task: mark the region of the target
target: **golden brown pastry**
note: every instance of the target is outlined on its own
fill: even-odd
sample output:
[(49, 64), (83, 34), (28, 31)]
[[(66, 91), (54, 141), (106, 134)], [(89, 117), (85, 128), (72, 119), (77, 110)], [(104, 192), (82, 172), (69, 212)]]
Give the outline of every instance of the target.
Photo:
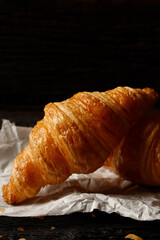
[(129, 131), (113, 151), (105, 163), (105, 167), (106, 166), (118, 174), (123, 178), (131, 181), (134, 183), (146, 185), (151, 186), (160, 186), (160, 113), (151, 113), (153, 114), (148, 114), (137, 122)]
[(62, 102), (50, 103), (44, 108), (45, 116), (33, 129), (30, 134), (29, 140), (29, 144), (16, 158), (13, 164), (10, 181), (6, 186), (3, 186), (3, 196), (5, 201), (10, 204), (17, 203), (29, 198), (33, 197), (38, 193), (41, 188), (48, 184), (57, 184), (61, 183), (73, 173), (88, 173), (92, 172), (101, 166), (114, 148), (128, 131), (131, 125), (147, 111), (153, 106), (158, 97), (157, 93), (152, 88), (139, 89), (135, 89), (127, 87), (119, 87), (105, 92), (81, 92), (75, 95), (71, 98)]

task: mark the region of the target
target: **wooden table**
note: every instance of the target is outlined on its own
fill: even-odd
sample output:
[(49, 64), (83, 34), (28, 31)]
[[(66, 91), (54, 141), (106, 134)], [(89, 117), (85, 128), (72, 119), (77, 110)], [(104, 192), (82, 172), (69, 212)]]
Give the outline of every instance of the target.
[(0, 235), (3, 235), (2, 239), (13, 240), (21, 238), (24, 238), (28, 240), (50, 239), (59, 240), (119, 240), (123, 240), (127, 234), (132, 233), (137, 235), (141, 237), (145, 240), (160, 240), (160, 232), (159, 227), (160, 221), (145, 222), (141, 222), (126, 218), (120, 216), (116, 214), (111, 214), (111, 215), (101, 212), (95, 210), (93, 213), (75, 213), (71, 215), (63, 216), (58, 216), (46, 217), (42, 220), (43, 219), (31, 218), (18, 218), (0, 217)]

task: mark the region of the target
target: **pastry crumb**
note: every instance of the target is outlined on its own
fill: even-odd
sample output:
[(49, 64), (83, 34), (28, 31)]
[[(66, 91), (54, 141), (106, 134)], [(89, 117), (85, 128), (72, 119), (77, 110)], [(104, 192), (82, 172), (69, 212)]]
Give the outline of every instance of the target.
[(95, 218), (97, 216), (93, 213), (92, 212), (92, 217)]
[(134, 240), (144, 240), (142, 238), (134, 234), (129, 234), (124, 238), (128, 238)]
[(50, 229), (50, 230), (54, 230), (55, 228), (53, 225)]
[(26, 240), (26, 238), (20, 238), (17, 240)]
[(5, 213), (5, 209), (1, 208), (0, 207), (0, 211), (3, 213)]
[(2, 236), (4, 235), (0, 235), (0, 238), (4, 237)]
[(20, 227), (18, 227), (17, 230), (23, 232), (24, 230), (24, 228)]
[(37, 218), (43, 220), (44, 220), (45, 216), (33, 216), (30, 218)]

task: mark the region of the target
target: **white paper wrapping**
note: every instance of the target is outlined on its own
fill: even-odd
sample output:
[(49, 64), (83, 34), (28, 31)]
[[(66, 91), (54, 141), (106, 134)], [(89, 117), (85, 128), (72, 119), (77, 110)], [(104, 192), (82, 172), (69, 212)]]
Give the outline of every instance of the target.
[[(42, 189), (35, 198), (26, 201), (16, 206), (9, 205), (3, 202), (2, 191), (0, 197), (0, 215), (11, 216), (35, 216), (58, 215), (70, 214), (74, 212), (91, 212), (95, 209), (109, 213), (115, 212), (123, 216), (139, 220), (151, 220), (160, 219), (160, 188), (152, 188), (135, 185), (128, 181), (123, 180), (113, 173), (103, 167), (91, 174), (86, 175), (84, 174), (74, 174), (67, 179), (63, 184), (53, 186), (49, 185)], [(3, 120), (2, 127), (0, 133), (0, 190), (2, 185), (8, 183), (11, 171), (12, 163), (17, 154), (28, 144), (29, 134), (32, 128), (22, 127), (18, 127), (11, 123), (7, 120)]]

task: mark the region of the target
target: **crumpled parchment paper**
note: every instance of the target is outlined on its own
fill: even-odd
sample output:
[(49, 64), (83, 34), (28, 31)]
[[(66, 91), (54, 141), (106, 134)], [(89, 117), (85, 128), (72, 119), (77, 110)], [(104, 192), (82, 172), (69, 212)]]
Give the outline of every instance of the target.
[(7, 120), (3, 120), (2, 127), (0, 133), (0, 211), (0, 215), (11, 216), (35, 216), (58, 215), (70, 214), (74, 212), (91, 212), (95, 209), (109, 213), (113, 213), (114, 212), (124, 216), (139, 220), (151, 220), (160, 219), (160, 188), (152, 188), (136, 185), (128, 181), (121, 179), (120, 177), (103, 167), (91, 174), (74, 174), (71, 176), (62, 184), (53, 186), (49, 185), (42, 189), (35, 198), (26, 201), (18, 205), (14, 206), (6, 204), (3, 200), (1, 188), (3, 184), (8, 183), (10, 177), (12, 162), (19, 152), (27, 145), (28, 145), (29, 135), (31, 128), (23, 127), (19, 127)]

